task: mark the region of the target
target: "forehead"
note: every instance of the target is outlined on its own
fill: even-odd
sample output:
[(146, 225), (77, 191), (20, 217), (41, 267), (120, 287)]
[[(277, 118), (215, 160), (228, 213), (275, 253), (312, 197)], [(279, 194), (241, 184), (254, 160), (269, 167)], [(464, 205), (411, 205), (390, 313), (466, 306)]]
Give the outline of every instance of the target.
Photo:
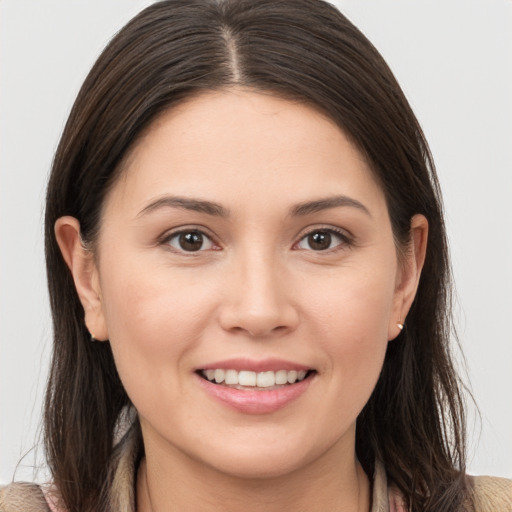
[(108, 201), (130, 203), (134, 209), (142, 209), (147, 198), (165, 194), (191, 195), (235, 203), (237, 198), (244, 198), (239, 206), (248, 206), (247, 199), (255, 204), (258, 195), (263, 203), (283, 201), (287, 198), (296, 202), (306, 201), (314, 195), (322, 196), (329, 192), (382, 195), (370, 169), (362, 155), (333, 121), (309, 105), (280, 98), (267, 94), (239, 89), (203, 93), (187, 100), (161, 114), (138, 141), (124, 164), (121, 177), (114, 186)]

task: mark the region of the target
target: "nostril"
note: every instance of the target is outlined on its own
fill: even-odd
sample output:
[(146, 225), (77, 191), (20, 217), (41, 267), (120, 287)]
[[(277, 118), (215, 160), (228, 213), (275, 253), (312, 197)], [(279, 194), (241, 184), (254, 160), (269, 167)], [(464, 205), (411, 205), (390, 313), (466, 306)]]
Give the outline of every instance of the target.
[(244, 330), (247, 332), (253, 337), (262, 337), (267, 336), (274, 333), (282, 333), (282, 332), (287, 330), (288, 328), (287, 327), (283, 325), (278, 325), (280, 326), (273, 327), (266, 329), (247, 329), (241, 328), (239, 329)]
[[(261, 338), (269, 336), (280, 335), (293, 330), (298, 325), (299, 315), (292, 299), (288, 294), (285, 284), (281, 285), (276, 278), (269, 276), (265, 277), (261, 272), (244, 273), (245, 279), (236, 277), (232, 279), (239, 284), (231, 289), (228, 284), (220, 302), (219, 317), (219, 323), (224, 330), (239, 334), (243, 333), (253, 338)], [(243, 284), (237, 282), (241, 280)]]

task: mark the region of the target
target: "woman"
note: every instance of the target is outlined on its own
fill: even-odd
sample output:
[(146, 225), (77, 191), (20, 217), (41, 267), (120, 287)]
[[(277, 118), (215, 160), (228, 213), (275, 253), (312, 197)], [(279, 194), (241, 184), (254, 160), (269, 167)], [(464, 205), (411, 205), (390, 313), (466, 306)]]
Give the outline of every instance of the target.
[(504, 480), (471, 480), (464, 473), (464, 416), (458, 381), (448, 354), (448, 261), (438, 186), (428, 148), (412, 112), (384, 61), (362, 34), (331, 6), (321, 2), (291, 1), (161, 2), (143, 11), (116, 36), (93, 67), (76, 101), (57, 152), (48, 190), (46, 217), (47, 264), (55, 330), (55, 347), (45, 415), (46, 448), (55, 485), (42, 496), (38, 489), (12, 486), (4, 491), (4, 510), (16, 509), (15, 500), (38, 500), (60, 510), (343, 510), (500, 510), (510, 506), (510, 489)]

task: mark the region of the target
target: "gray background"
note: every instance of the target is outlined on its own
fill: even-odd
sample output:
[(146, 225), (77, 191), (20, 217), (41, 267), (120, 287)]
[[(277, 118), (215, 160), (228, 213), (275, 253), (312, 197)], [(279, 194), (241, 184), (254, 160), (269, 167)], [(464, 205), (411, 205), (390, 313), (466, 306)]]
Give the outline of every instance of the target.
[[(470, 417), (470, 472), (512, 477), (512, 296), (512, 0), (339, 0), (335, 3), (367, 34), (387, 60), (402, 85), (426, 133), (435, 157), (445, 197), (447, 221), (458, 293), (457, 319), (471, 385), (482, 415), (481, 424), (472, 411)], [(35, 450), (51, 335), (42, 250), (42, 206), (46, 179), (58, 139), (73, 100), (90, 66), (111, 35), (150, 1), (134, 0), (0, 0), (0, 484), (11, 480), (21, 457), (27, 454), (17, 468), (16, 479), (34, 479), (34, 465), (43, 463), (42, 450)]]

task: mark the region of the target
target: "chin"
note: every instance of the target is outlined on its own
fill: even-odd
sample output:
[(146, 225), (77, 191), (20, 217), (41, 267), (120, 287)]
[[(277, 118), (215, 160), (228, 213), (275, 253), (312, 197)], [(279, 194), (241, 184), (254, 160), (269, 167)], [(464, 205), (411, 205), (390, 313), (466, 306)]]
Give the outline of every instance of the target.
[[(234, 442), (234, 434), (231, 438), (231, 442), (226, 439), (215, 446), (205, 447), (202, 458), (195, 458), (201, 463), (220, 473), (233, 477), (245, 479), (274, 479), (285, 476), (305, 468), (323, 457), (336, 443), (326, 442), (328, 435), (316, 443), (312, 443), (312, 432), (303, 432), (302, 436), (293, 437), (283, 432), (279, 432), (269, 436), (262, 435), (257, 439), (250, 439), (246, 437)], [(205, 458), (204, 453), (209, 454)]]
[(308, 465), (311, 462), (305, 458), (296, 457), (298, 455), (267, 453), (262, 454), (260, 449), (260, 453), (251, 455), (247, 454), (243, 456), (239, 455), (225, 459), (221, 461), (217, 460), (214, 464), (208, 464), (212, 469), (229, 477), (250, 480), (274, 479), (288, 475)]

